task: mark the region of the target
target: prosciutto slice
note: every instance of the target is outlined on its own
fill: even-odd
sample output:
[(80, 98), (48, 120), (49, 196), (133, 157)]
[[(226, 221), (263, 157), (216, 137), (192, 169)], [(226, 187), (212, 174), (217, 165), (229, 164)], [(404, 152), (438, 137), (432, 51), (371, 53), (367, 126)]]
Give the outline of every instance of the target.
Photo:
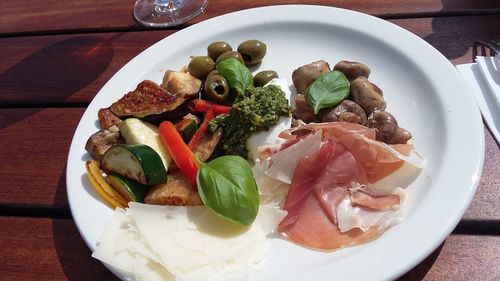
[(326, 123), (311, 124), (287, 130), (281, 133), (279, 137), (290, 140), (298, 137), (295, 132), (300, 130), (301, 138), (303, 138), (304, 131), (314, 132), (321, 131), (324, 139), (334, 140), (343, 144), (356, 158), (359, 163), (364, 167), (367, 177), (369, 183), (375, 183), (383, 179), (400, 168), (406, 163), (421, 169), (425, 163), (421, 157), (416, 154), (413, 144), (403, 144), (391, 145), (375, 140), (375, 130), (358, 124), (343, 122), (330, 122)]
[[(413, 145), (404, 145), (392, 146), (376, 141), (374, 130), (356, 124), (337, 122), (308, 125), (282, 132), (281, 137), (293, 144), (283, 147), (279, 152), (279, 158), (271, 155), (268, 169), (272, 169), (272, 174), (280, 174), (282, 179), (284, 173), (291, 173), (291, 184), (283, 207), (288, 213), (278, 226), (278, 230), (284, 236), (295, 243), (315, 249), (330, 250), (367, 242), (379, 236), (390, 226), (399, 221), (395, 217), (400, 217), (405, 197), (404, 191), (398, 186), (380, 186), (376, 184), (404, 167), (406, 163), (414, 160), (410, 156), (414, 150)], [(312, 152), (310, 147), (300, 147), (306, 144), (316, 143), (314, 140), (320, 132), (321, 140)], [(295, 163), (293, 168), (280, 162)], [(420, 170), (413, 161), (410, 166), (415, 167), (415, 172)], [(287, 151), (292, 152), (287, 159)], [(299, 159), (290, 159), (297, 155)], [(299, 128), (300, 134), (295, 133)], [(293, 140), (300, 137), (300, 141)], [(280, 170), (282, 166), (287, 168)]]

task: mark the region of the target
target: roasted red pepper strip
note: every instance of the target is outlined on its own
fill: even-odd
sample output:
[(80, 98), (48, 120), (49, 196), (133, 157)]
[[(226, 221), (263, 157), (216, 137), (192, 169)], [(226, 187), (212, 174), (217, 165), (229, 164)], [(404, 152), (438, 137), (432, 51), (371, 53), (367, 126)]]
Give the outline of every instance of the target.
[(212, 107), (208, 107), (208, 108), (205, 114), (203, 121), (198, 129), (192, 137), (188, 144), (188, 146), (193, 152), (202, 137), (206, 132), (208, 128), (208, 124), (215, 116), (214, 111)]
[(192, 104), (192, 108), (194, 112), (207, 112), (210, 107), (211, 109), (212, 107), (214, 116), (216, 116), (220, 114), (228, 114), (231, 108), (232, 107), (220, 105), (218, 104), (212, 103), (208, 101), (200, 99), (195, 99), (191, 102)]
[(176, 165), (190, 180), (196, 188), (197, 184), (196, 178), (198, 169), (198, 164), (194, 154), (190, 148), (186, 145), (181, 136), (172, 123), (168, 121), (163, 121), (159, 127), (160, 138), (162, 143), (165, 147), (171, 156)]

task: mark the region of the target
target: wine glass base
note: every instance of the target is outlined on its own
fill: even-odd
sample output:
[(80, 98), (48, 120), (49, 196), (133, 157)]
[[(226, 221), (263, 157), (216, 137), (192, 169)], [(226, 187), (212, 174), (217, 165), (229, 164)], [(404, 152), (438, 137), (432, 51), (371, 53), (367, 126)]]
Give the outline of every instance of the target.
[(133, 13), (134, 17), (138, 22), (147, 27), (169, 27), (179, 25), (184, 23), (199, 15), (205, 10), (209, 0), (172, 0), (165, 6), (161, 6), (155, 5), (155, 0), (137, 0), (134, 7)]

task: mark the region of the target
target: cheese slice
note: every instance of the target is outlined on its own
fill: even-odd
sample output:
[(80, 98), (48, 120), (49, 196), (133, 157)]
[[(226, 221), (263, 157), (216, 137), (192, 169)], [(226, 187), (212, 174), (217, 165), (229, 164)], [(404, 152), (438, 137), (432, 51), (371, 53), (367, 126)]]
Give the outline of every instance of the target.
[(260, 200), (261, 204), (272, 204), (276, 205), (281, 206), (285, 199), (290, 185), (266, 175), (265, 167), (264, 167), (259, 159), (257, 159), (252, 169), (256, 183), (258, 187)]
[(262, 205), (255, 222), (248, 227), (229, 222), (215, 215), (204, 206), (194, 207), (154, 206), (142, 204), (131, 203), (129, 211), (144, 238), (159, 256), (161, 261), (171, 273), (186, 280), (221, 280), (214, 276), (237, 275), (243, 273), (244, 277), (254, 271), (267, 254), (266, 236), (272, 231), (285, 215), (279, 208)]
[(133, 222), (124, 209), (117, 208), (110, 221), (101, 234), (97, 242), (97, 248), (91, 256), (106, 263), (123, 274), (129, 279), (154, 281), (158, 280), (171, 281), (175, 281), (175, 276), (166, 270), (160, 263), (156, 254), (142, 238)]
[(276, 206), (266, 205), (261, 205), (256, 219), (251, 226), (238, 225), (227, 221), (214, 214), (204, 206), (190, 207), (149, 205), (131, 202), (127, 210), (117, 209), (110, 222), (104, 230), (99, 239), (97, 248), (92, 256), (105, 262), (123, 271), (137, 280), (197, 281), (198, 280), (230, 281), (246, 280), (250, 273), (256, 271), (268, 253), (268, 240), (266, 236), (273, 231), (287, 213)]

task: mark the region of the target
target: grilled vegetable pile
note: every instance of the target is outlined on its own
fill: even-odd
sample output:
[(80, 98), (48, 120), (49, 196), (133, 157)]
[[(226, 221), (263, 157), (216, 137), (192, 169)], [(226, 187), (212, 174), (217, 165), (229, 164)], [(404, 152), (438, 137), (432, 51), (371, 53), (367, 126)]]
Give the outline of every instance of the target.
[[(226, 42), (213, 42), (208, 46), (206, 55), (194, 56), (182, 70), (166, 70), (161, 84), (148, 80), (141, 81), (135, 89), (129, 92), (106, 108), (99, 109), (98, 118), (102, 129), (89, 137), (85, 148), (94, 159), (87, 162), (87, 174), (92, 185), (107, 204), (114, 208), (127, 206), (130, 201), (152, 204), (171, 205), (205, 205), (219, 215), (231, 221), (247, 225), (255, 219), (259, 202), (257, 188), (244, 153), (237, 157), (231, 150), (219, 145), (233, 137), (230, 131), (237, 131), (229, 121), (234, 114), (233, 103), (270, 90), (262, 87), (278, 75), (274, 70), (264, 70), (254, 77), (247, 66), (258, 66), (266, 54), (267, 46), (259, 40), (248, 40), (240, 44), (236, 51)], [(275, 85), (273, 97), (261, 98), (261, 108), (270, 108), (253, 114), (253, 118), (269, 120), (251, 131), (266, 130), (276, 122), (280, 115), (290, 115), (288, 101), (281, 90)], [(254, 120), (240, 120), (243, 130), (249, 129)], [(267, 106), (273, 99), (276, 106)], [(239, 139), (244, 144), (246, 139)]]

